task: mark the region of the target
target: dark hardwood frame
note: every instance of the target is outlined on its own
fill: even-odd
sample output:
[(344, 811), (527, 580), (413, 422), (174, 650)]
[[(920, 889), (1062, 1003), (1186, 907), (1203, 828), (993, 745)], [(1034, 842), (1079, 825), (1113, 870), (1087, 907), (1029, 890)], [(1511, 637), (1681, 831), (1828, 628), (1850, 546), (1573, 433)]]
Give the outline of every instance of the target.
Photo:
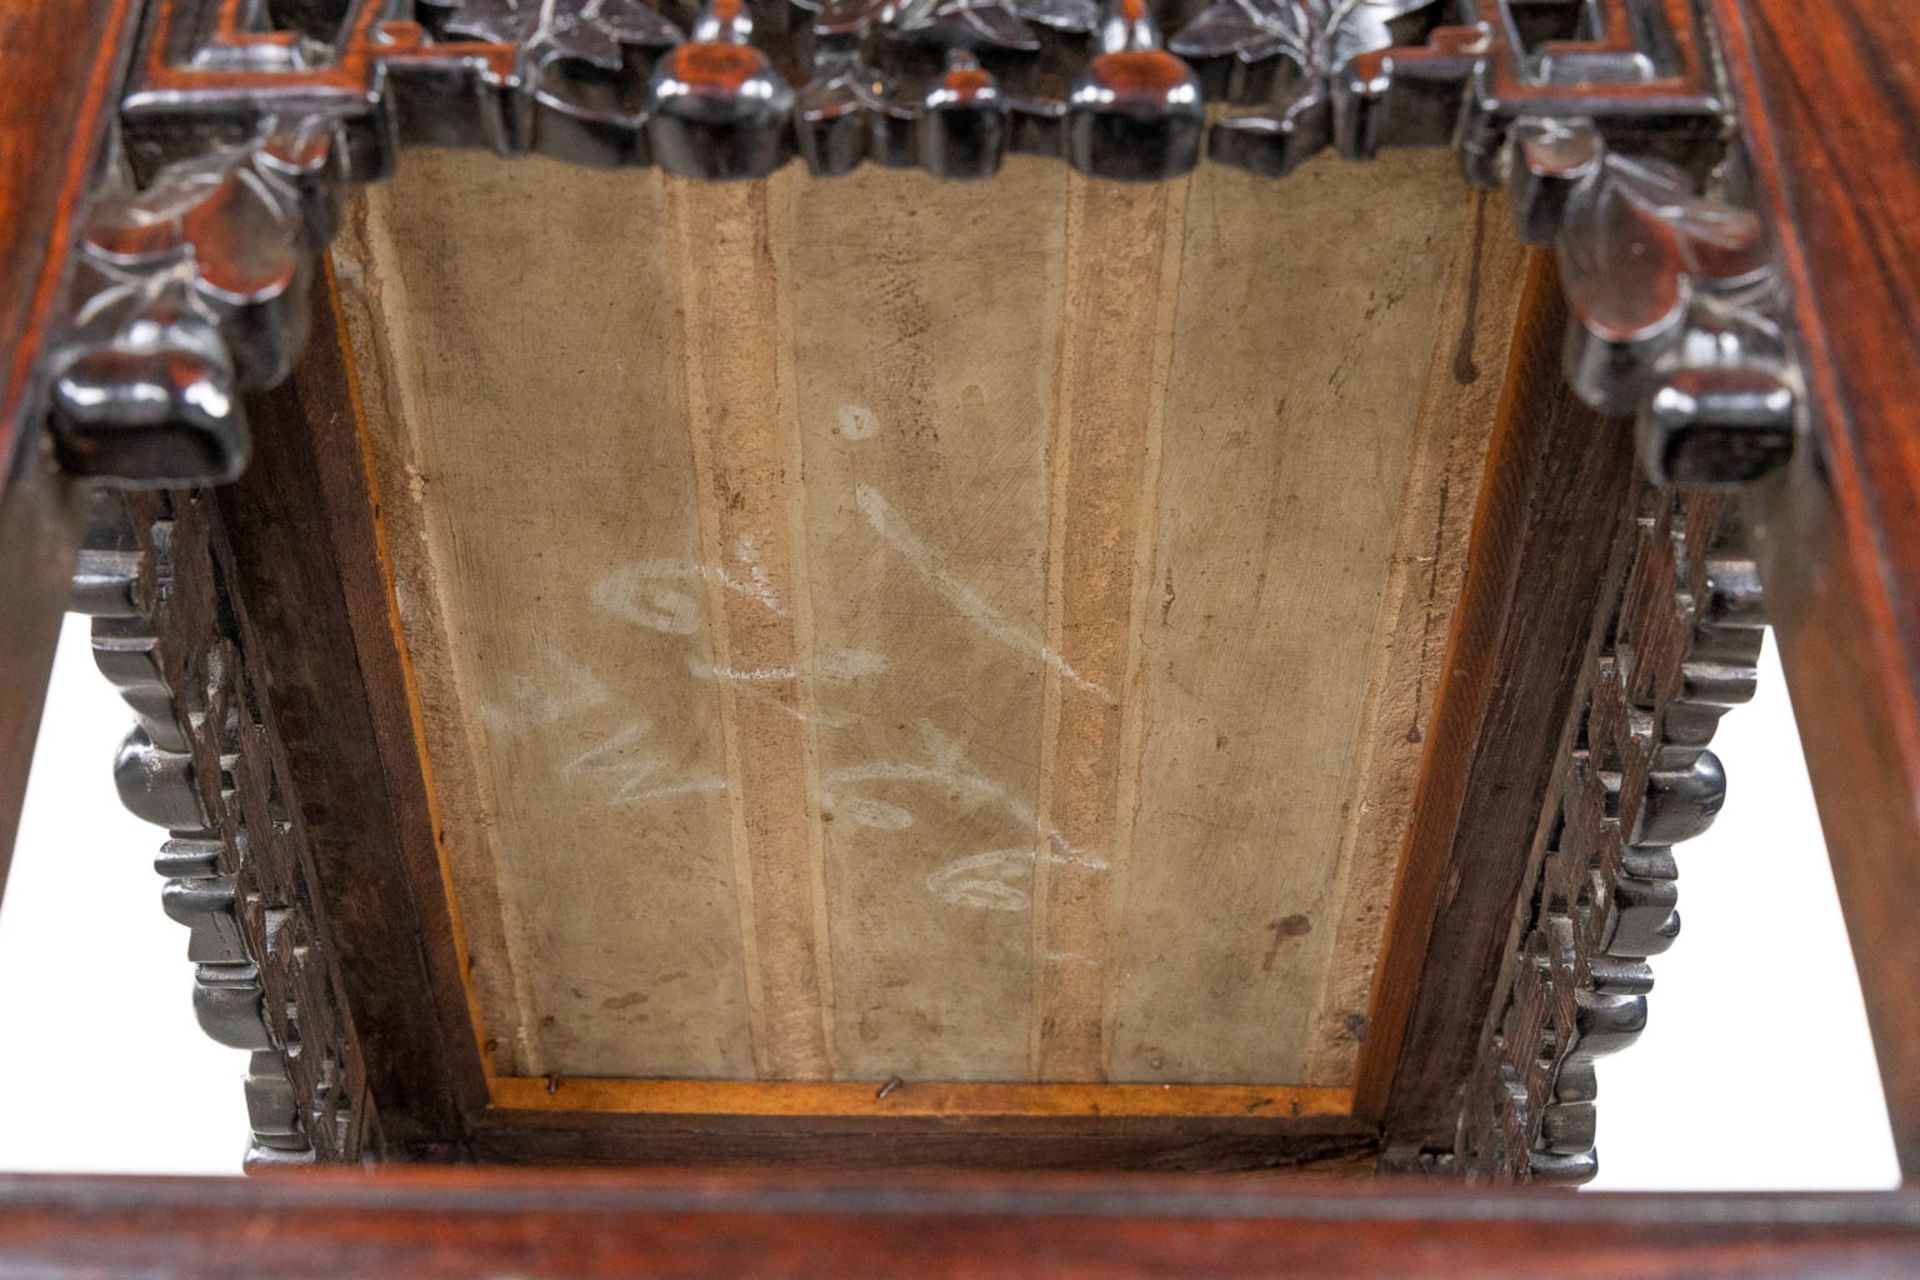
[[(215, 386), (265, 387), (289, 361), (287, 337), (305, 327), (321, 337), (289, 390), (258, 390), (247, 404), (264, 440), (251, 474), (211, 499), (223, 515), (212, 526), (234, 570), (225, 587), (262, 685), (309, 841), (316, 933), (342, 940), (327, 964), (364, 1034), (383, 1149), (398, 1157), (538, 1155), (597, 1108), (605, 1158), (682, 1159), (744, 1150), (742, 1132), (808, 1160), (815, 1149), (856, 1157), (850, 1133), (872, 1136), (871, 1152), (1020, 1164), (1113, 1160), (1183, 1164), (1294, 1163), (1385, 1139), (1399, 1165), (1446, 1165), (1474, 1145), (1459, 1129), (1519, 945), (1533, 945), (1514, 909), (1542, 868), (1542, 804), (1565, 787), (1574, 700), (1629, 567), (1613, 550), (1630, 524), (1631, 447), (1622, 425), (1582, 406), (1560, 378), (1553, 334), (1567, 327), (1574, 386), (1586, 400), (1617, 410), (1675, 377), (1662, 318), (1609, 284), (1615, 273), (1686, 299), (1695, 280), (1771, 278), (1751, 216), (1698, 204), (1678, 180), (1609, 159), (1610, 145), (1650, 145), (1699, 169), (1716, 153), (1710, 44), (1688, 0), (1664, 0), (1667, 43), (1645, 50), (1621, 0), (1602, 0), (1609, 22), (1598, 40), (1557, 47), (1571, 75), (1521, 75), (1522, 40), (1498, 23), (1435, 29), (1413, 47), (1328, 16), (1289, 112), (1303, 150), (1273, 175), (1322, 145), (1364, 159), (1381, 146), (1446, 142), (1454, 98), (1471, 82), (1463, 158), (1475, 181), (1494, 180), (1486, 138), (1515, 134), (1514, 201), (1524, 235), (1562, 241), (1571, 316), (1544, 268), (1530, 290), (1529, 339), (1517, 348), (1451, 662), (1364, 1060), (1347, 1110), (1300, 1090), (1244, 1107), (1156, 1106), (1132, 1115), (1120, 1093), (1081, 1114), (1028, 1119), (986, 1098), (936, 1114), (909, 1105), (910, 1085), (886, 1108), (854, 1095), (807, 1102), (808, 1124), (769, 1123), (770, 1100), (708, 1089), (715, 1109), (682, 1101), (651, 1117), (579, 1100), (580, 1087), (550, 1080), (551, 1105), (488, 1076), (463, 978), (464, 961), (403, 652), (396, 638), (377, 500), (357, 435), (357, 389), (328, 284), (308, 325), (296, 310), (303, 256), (326, 238), (341, 174), (382, 175), (399, 140), (479, 142), (587, 159), (542, 111), (582, 112), (609, 135), (640, 126), (597, 117), (564, 62), (516, 63), (510, 31), (447, 0), (433, 25), (385, 24), (366, 0), (340, 7), (341, 56), (316, 72), (282, 61), (288, 37), (247, 31), (231, 5), (197, 12), (198, 0), (158, 0), (126, 120), (134, 164), (166, 191), (170, 155), (222, 179), (184, 234), (194, 253), (192, 283), (216, 315), (231, 363), (208, 362), (194, 375)], [(56, 398), (56, 433), (72, 466), (148, 485), (198, 465), (139, 453), (138, 439)], [(236, 308), (219, 224), (278, 227), (288, 249)], [(1562, 1063), (1630, 1038), (1624, 1015), (1576, 1048), (1574, 1027), (1510, 1056), (1546, 1062), (1533, 1093), (1558, 1089)], [(1489, 1171), (1523, 1176), (1559, 1166), (1526, 1155), (1548, 1113), (1544, 1095), (1525, 1106), (1519, 1152)], [(116, 284), (124, 253), (112, 216), (82, 258), (88, 277)], [(236, 423), (197, 427), (216, 453), (208, 479), (230, 478), (244, 437)], [(1048, 150), (1045, 108), (1014, 104), (1014, 148)], [(1589, 82), (1576, 67), (1642, 52), (1650, 69), (1627, 81)], [(64, 353), (117, 352), (120, 334), (91, 320)], [(1217, 160), (1249, 162), (1232, 121), (1214, 128)], [(670, 102), (643, 123), (656, 148), (672, 135)], [(1063, 158), (1101, 177), (1108, 162), (1067, 145)], [(1330, 50), (1344, 40), (1376, 43), (1338, 68)], [(768, 126), (749, 106), (734, 144)], [(864, 27), (918, 30), (876, 10)], [(1168, 104), (1134, 104), (1171, 128)], [(1704, 218), (1713, 254), (1693, 251)], [(534, 115), (515, 114), (537, 81)], [(1208, 85), (1238, 100), (1238, 80)], [(1501, 803), (1464, 809), (1469, 792)]]
[[(1540, 260), (1523, 301), (1503, 406), (1450, 649), (1449, 676), (1440, 689), (1377, 990), (1375, 1027), (1362, 1057), (1359, 1106), (1381, 1120), (1388, 1159), (1405, 1168), (1451, 1152), (1518, 902), (1522, 900), (1542, 812), (1559, 772), (1591, 633), (1610, 601), (1609, 563), (1629, 501), (1634, 469), (1628, 424), (1596, 414), (1572, 394), (1558, 368), (1565, 313), (1552, 264)], [(1470, 796), (1498, 798), (1472, 806)]]
[[(1621, 542), (1634, 526), (1633, 453), (1626, 425), (1583, 406), (1559, 373), (1558, 339), (1567, 317), (1551, 261), (1540, 259), (1528, 287), (1523, 337), (1513, 355), (1450, 664), (1457, 674), (1444, 684), (1375, 1010), (1378, 1030), (1363, 1061), (1352, 1115), (1301, 1090), (1287, 1109), (1223, 1121), (1217, 1109), (1126, 1115), (1105, 1099), (1096, 1116), (994, 1114), (981, 1099), (947, 1098), (934, 1116), (913, 1104), (928, 1086), (904, 1085), (886, 1110), (848, 1092), (755, 1086), (691, 1088), (659, 1114), (633, 1114), (587, 1082), (551, 1081), (544, 1091), (490, 1078), (462, 973), (464, 962), (393, 601), (376, 486), (368, 466), (355, 377), (328, 278), (316, 289), (308, 354), (290, 382), (249, 401), (260, 439), (246, 475), (206, 495), (241, 649), (258, 664), (288, 791), (301, 808), (315, 915), (325, 923), (330, 966), (357, 1029), (383, 1158), (677, 1163), (754, 1161), (854, 1167), (873, 1162), (1001, 1167), (1296, 1168), (1352, 1174), (1385, 1142), (1394, 1167), (1453, 1166), (1470, 1087), (1492, 1088), (1481, 1076), (1498, 982), (1517, 944), (1515, 910), (1541, 872), (1542, 806), (1564, 785), (1575, 702), (1629, 573)], [(1592, 1163), (1531, 1155), (1562, 1063), (1632, 1036), (1575, 1038), (1570, 1016), (1515, 1143), (1480, 1171), (1503, 1176), (1586, 1176)], [(1472, 788), (1504, 796), (1502, 806), (1466, 806)]]
[(51, 465), (40, 421), (39, 362), (49, 342), (81, 213), (95, 180), (130, 42), (132, 0), (85, 0), (81, 3), (31, 6), (3, 18), (6, 46), (0, 57), (8, 78), (9, 101), (22, 105), (0, 116), (0, 351), (8, 352), (0, 383), (0, 596), (15, 603), (13, 620), (0, 631), (0, 888), (4, 884), (83, 515), (80, 493)]
[(1816, 22), (1803, 7), (1781, 0), (1718, 0), (1716, 10), (1729, 34), (1732, 70), (1753, 142), (1760, 191), (1779, 232), (1815, 419), (1809, 448), (1756, 496), (1754, 524), (1784, 663), (1868, 1011), (1902, 1170), (1920, 1175), (1920, 1027), (1911, 996), (1920, 986), (1920, 939), (1907, 923), (1920, 908), (1920, 540), (1920, 298), (1920, 137), (1920, 11), (1863, 0), (1832, 0)]
[(1287, 1190), (1213, 1177), (906, 1176), (883, 1181), (822, 1175), (639, 1173), (603, 1175), (468, 1169), (391, 1170), (369, 1178), (335, 1171), (221, 1182), (174, 1179), (0, 1179), (0, 1258), (34, 1274), (120, 1278), (164, 1274), (240, 1280), (266, 1275), (332, 1280), (345, 1276), (467, 1277), (479, 1274), (593, 1280), (687, 1276), (1269, 1275), (1442, 1277), (1551, 1275), (1571, 1279), (1900, 1275), (1920, 1267), (1920, 1200), (1910, 1193), (1842, 1195), (1567, 1195), (1396, 1184)]
[[(1914, 439), (1920, 439), (1920, 337), (1911, 264), (1920, 261), (1920, 167), (1907, 162), (1920, 109), (1920, 14), (1866, 0), (1832, 0), (1818, 17), (1792, 0), (1707, 0), (1722, 36), (1752, 158), (1755, 196), (1770, 216), (1789, 283), (1814, 429), (1790, 466), (1749, 493), (1744, 503), (1778, 628), (1869, 1009), (1903, 1168), (1920, 1169), (1920, 1026), (1909, 995), (1920, 983), (1920, 941), (1907, 926), (1920, 908), (1914, 853), (1920, 846), (1920, 617)], [(53, 502), (54, 525), (23, 517), (39, 493), (55, 490), (28, 419), (25, 370), (72, 235), (72, 217), (105, 127), (100, 107), (126, 39), (126, 6), (109, 0), (74, 0), (37, 11), (46, 20), (9, 28), (9, 89), (66, 105), (9, 119), (32, 122), (7, 155), (80, 154), (56, 184), (8, 182), (4, 224), (10, 246), (6, 320), (18, 357), (8, 385), (4, 425), (11, 435), (0, 561), (37, 587), (21, 597), (9, 630), (6, 692), (11, 733), (4, 774), (16, 797), (55, 618), (53, 586), (77, 525), (71, 503)], [(45, 1183), (14, 1189), (2, 1249), (33, 1259), (32, 1232), (112, 1223), (112, 1214), (72, 1219), (74, 1198), (100, 1192)], [(1763, 1250), (1728, 1265), (1810, 1265), (1792, 1251), (1832, 1202), (1760, 1201), (1741, 1211), (1765, 1219)], [(1830, 1211), (1852, 1248), (1913, 1245), (1910, 1202), (1858, 1196)], [(1579, 1213), (1562, 1209), (1554, 1239), (1570, 1259), (1618, 1260), (1619, 1235), (1578, 1225)], [(175, 1192), (154, 1186), (159, 1208), (140, 1209), (137, 1191), (107, 1198), (134, 1228), (191, 1228)], [(1634, 1257), (1683, 1244), (1621, 1209)], [(1664, 1213), (1725, 1225), (1728, 1202), (1677, 1198)], [(1477, 1199), (1468, 1216), (1534, 1221), (1522, 1201)], [(1545, 1242), (1529, 1228), (1480, 1235), (1509, 1247)], [(1271, 1250), (1312, 1235), (1295, 1226), (1264, 1243)], [(1836, 139), (1880, 163), (1848, 167)], [(45, 97), (52, 85), (91, 87), (76, 100)], [(222, 1193), (196, 1188), (179, 1194), (206, 1205)], [(1362, 1258), (1418, 1274), (1406, 1258)], [(1453, 945), (1436, 922), (1425, 945)], [(301, 1191), (239, 1193), (298, 1200)], [(75, 40), (75, 31), (99, 34), (97, 47)], [(323, 1213), (339, 1208), (314, 1191)], [(1472, 982), (1485, 982), (1485, 955)]]

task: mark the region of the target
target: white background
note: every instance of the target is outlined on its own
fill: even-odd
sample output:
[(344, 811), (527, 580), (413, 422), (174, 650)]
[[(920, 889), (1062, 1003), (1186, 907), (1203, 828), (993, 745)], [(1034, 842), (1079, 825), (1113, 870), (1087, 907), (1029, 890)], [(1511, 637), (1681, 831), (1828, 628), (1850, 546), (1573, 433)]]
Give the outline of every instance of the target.
[[(1711, 833), (1679, 849), (1684, 930), (1675, 948), (1657, 959), (1650, 1027), (1637, 1045), (1600, 1065), (1600, 1189), (1879, 1188), (1898, 1181), (1884, 1107), (1848, 948), (1779, 669), (1769, 645), (1758, 699), (1727, 717), (1716, 746), (1730, 777), (1730, 801)], [(132, 721), (90, 659), (84, 619), (69, 617), (55, 669), (0, 930), (0, 1170), (236, 1173), (245, 1146), (244, 1053), (214, 1045), (192, 1017), (185, 930), (163, 917), (152, 859), (162, 836), (121, 809), (109, 778), (111, 757)]]

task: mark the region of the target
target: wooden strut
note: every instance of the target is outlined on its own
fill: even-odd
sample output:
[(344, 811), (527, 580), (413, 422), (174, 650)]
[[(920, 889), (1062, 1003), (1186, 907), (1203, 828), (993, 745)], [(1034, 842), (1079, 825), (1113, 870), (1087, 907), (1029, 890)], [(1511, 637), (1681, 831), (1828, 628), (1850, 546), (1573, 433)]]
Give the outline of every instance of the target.
[(634, 1173), (592, 1175), (439, 1168), (383, 1171), (371, 1177), (333, 1170), (255, 1179), (0, 1178), (0, 1271), (39, 1276), (129, 1277), (168, 1274), (223, 1280), (405, 1275), (420, 1280), (502, 1274), (552, 1280), (617, 1280), (749, 1273), (757, 1276), (1274, 1275), (1433, 1278), (1557, 1275), (1572, 1280), (1681, 1277), (1903, 1275), (1920, 1268), (1920, 1205), (1912, 1194), (1800, 1195), (1574, 1195), (1391, 1185), (1281, 1192), (1241, 1179), (1126, 1177), (850, 1177)]

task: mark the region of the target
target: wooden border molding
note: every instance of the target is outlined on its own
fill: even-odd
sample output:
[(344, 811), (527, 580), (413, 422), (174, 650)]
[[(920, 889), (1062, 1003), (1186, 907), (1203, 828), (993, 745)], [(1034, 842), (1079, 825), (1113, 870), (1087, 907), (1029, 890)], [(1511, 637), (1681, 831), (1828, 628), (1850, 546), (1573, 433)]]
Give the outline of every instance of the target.
[(1920, 1204), (1911, 1193), (1756, 1195), (1578, 1195), (1391, 1185), (1280, 1190), (1241, 1178), (924, 1176), (851, 1179), (819, 1175), (624, 1173), (618, 1175), (438, 1168), (385, 1170), (371, 1177), (338, 1170), (259, 1179), (6, 1178), (0, 1181), (0, 1268), (35, 1276), (195, 1275), (217, 1280), (371, 1274), (438, 1280), (501, 1273), (541, 1280), (625, 1280), (722, 1275), (1028, 1275), (1042, 1268), (1083, 1276), (1252, 1275), (1436, 1278), (1551, 1274), (1573, 1280), (1749, 1275), (1816, 1280), (1843, 1274), (1902, 1275), (1920, 1268)]

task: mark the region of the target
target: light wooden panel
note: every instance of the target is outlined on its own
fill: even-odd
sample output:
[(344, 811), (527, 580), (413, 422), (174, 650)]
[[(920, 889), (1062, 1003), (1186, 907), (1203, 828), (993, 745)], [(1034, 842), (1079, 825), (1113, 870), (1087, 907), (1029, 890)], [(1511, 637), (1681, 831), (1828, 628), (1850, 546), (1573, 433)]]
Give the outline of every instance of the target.
[(870, 169), (827, 183), (790, 170), (766, 183), (725, 186), (426, 152), (365, 197), (338, 251), (395, 551), (396, 586), (481, 1005), (503, 1074), (792, 1080), (1109, 1081), (1345, 1086), (1351, 1078), (1517, 295), (1519, 251), (1437, 156), (1398, 156), (1370, 167), (1318, 161), (1280, 185), (1211, 167), (1159, 188), (1091, 184), (1046, 161), (1016, 159), (990, 184)]

